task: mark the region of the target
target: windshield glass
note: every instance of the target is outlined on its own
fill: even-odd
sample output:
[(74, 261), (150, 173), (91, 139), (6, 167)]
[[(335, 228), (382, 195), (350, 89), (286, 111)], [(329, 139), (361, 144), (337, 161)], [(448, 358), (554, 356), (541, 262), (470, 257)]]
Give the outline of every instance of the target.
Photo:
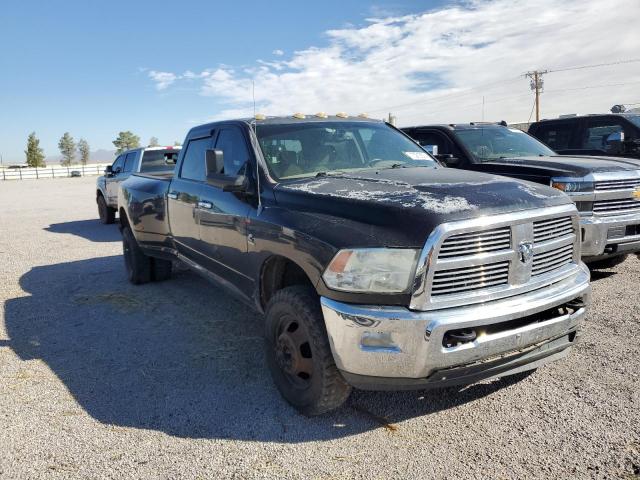
[(140, 172), (145, 173), (172, 172), (174, 170), (176, 161), (180, 150), (178, 149), (164, 149), (162, 150), (146, 150), (143, 155), (140, 170)]
[(640, 115), (628, 115), (626, 118), (632, 122), (632, 123), (638, 127), (640, 127)]
[(514, 158), (529, 156), (542, 156), (555, 155), (555, 153), (542, 143), (530, 136), (520, 130), (510, 128), (498, 127), (489, 127), (487, 128), (482, 128), (463, 130), (455, 130), (456, 134), (461, 142), (479, 162), (489, 161), (501, 158)]
[(413, 167), (434, 167), (438, 164), (422, 148), (394, 129), (382, 123), (348, 122), (333, 122), (329, 121), (285, 124), (257, 125), (257, 135), (261, 149), (272, 177), (280, 180), (370, 169)]

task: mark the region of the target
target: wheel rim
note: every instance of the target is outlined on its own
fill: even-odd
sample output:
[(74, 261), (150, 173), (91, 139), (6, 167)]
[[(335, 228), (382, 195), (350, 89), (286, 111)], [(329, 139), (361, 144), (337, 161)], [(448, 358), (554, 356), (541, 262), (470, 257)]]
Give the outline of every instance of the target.
[(310, 346), (308, 334), (302, 323), (296, 319), (289, 316), (285, 316), (281, 318), (279, 327), (275, 336), (274, 349), (276, 363), (287, 380), (289, 384), (295, 388), (304, 389), (308, 387), (311, 381), (314, 372), (312, 354)]

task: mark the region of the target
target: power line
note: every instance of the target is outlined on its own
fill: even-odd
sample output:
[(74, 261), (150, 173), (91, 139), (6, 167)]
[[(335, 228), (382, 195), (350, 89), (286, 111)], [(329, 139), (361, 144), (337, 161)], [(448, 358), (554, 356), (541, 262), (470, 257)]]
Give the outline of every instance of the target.
[(597, 64), (579, 66), (569, 67), (557, 69), (547, 70), (547, 73), (552, 73), (568, 71), (587, 69), (594, 68), (624, 64), (635, 63), (640, 62), (640, 58), (635, 58), (633, 59), (623, 60), (614, 62)]

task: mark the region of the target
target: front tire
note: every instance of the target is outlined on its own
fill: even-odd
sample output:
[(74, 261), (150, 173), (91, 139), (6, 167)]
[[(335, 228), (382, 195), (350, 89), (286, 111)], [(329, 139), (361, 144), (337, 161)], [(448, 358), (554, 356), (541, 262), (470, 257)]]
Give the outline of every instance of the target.
[(305, 415), (318, 415), (337, 408), (343, 404), (349, 396), (351, 389), (337, 369), (332, 355), (318, 298), (312, 289), (302, 286), (292, 286), (278, 291), (267, 305), (265, 328), (265, 346), (267, 361), (275, 384), (281, 394), (292, 406)]
[(115, 210), (107, 205), (103, 195), (99, 195), (97, 199), (99, 217), (102, 224), (113, 224), (115, 220)]
[(151, 281), (152, 258), (143, 253), (134, 237), (130, 227), (127, 226), (122, 229), (123, 243), (123, 252), (127, 274), (129, 281), (134, 284), (142, 284)]

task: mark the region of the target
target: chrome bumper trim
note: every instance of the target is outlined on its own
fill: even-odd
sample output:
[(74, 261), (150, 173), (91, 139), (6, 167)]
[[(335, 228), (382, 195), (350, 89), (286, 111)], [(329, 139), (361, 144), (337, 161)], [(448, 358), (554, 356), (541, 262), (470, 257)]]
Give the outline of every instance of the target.
[(468, 364), (519, 350), (548, 341), (575, 330), (585, 314), (586, 308), (582, 307), (571, 313), (521, 327), (480, 336), (475, 341), (448, 348), (443, 346), (444, 334), (450, 330), (481, 327), (518, 319), (556, 307), (581, 297), (588, 303), (590, 295), (589, 270), (582, 264), (575, 275), (540, 289), (513, 297), (475, 305), (430, 311), (418, 312), (399, 307), (350, 305), (322, 297), (321, 304), (333, 355), (339, 369), (352, 374), (377, 377), (425, 378), (435, 371)]
[(582, 257), (591, 257), (606, 256), (605, 249), (607, 245), (616, 245), (633, 242), (640, 242), (640, 235), (619, 237), (617, 238), (608, 238), (609, 229), (613, 227), (625, 227), (628, 225), (640, 225), (640, 213), (611, 216), (601, 216), (593, 215), (580, 217), (580, 227), (583, 231), (582, 252)]

